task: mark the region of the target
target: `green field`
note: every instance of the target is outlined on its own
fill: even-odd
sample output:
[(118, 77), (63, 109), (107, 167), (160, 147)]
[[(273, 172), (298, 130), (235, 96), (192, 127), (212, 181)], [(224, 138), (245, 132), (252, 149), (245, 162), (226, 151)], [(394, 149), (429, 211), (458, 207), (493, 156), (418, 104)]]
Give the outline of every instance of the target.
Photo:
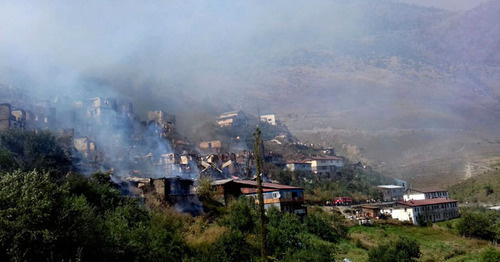
[[(481, 261), (480, 258), (485, 249), (493, 246), (490, 242), (482, 240), (462, 237), (458, 235), (446, 226), (446, 222), (434, 224), (432, 227), (422, 227), (393, 223), (388, 223), (384, 222), (373, 226), (353, 226), (349, 228), (349, 238), (340, 242), (338, 246), (337, 260), (341, 260), (347, 258), (352, 261), (368, 261), (368, 255), (369, 249), (387, 241), (403, 236), (417, 241), (420, 246), (421, 256), (419, 261)], [(493, 247), (499, 252), (500, 252), (500, 247)], [(458, 219), (451, 222), (456, 222)]]

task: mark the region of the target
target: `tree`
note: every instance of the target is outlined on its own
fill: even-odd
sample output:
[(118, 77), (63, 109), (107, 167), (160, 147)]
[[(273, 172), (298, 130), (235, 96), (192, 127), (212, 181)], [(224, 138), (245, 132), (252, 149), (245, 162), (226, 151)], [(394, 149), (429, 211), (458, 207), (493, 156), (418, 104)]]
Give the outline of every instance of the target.
[[(49, 131), (43, 131), (35, 130), (25, 131), (14, 129), (10, 129), (0, 133), (0, 161), (3, 162), (11, 158), (12, 164), (15, 168), (19, 168), (25, 171), (30, 171), (35, 169), (40, 170), (51, 170), (55, 171), (60, 175), (67, 173), (71, 167), (71, 156), (64, 149), (56, 137)], [(0, 163), (0, 167), (4, 167), (4, 163)], [(8, 168), (3, 171), (12, 171)]]
[(493, 220), (486, 213), (474, 211), (466, 211), (465, 213), (464, 211), (460, 220), (456, 226), (459, 233), (461, 235), (469, 237), (474, 237), (492, 241), (497, 237), (495, 230), (495, 224)]
[(408, 262), (415, 261), (421, 256), (420, 249), (418, 243), (414, 240), (409, 239), (405, 237), (399, 237), (396, 241), (392, 241), (388, 243), (380, 245), (374, 248), (369, 251), (369, 261), (378, 262)]
[(262, 165), (261, 138), (261, 132), (258, 126), (254, 134), (255, 140), (255, 156), (257, 172), (257, 191), (259, 203), (259, 210), (260, 220), (259, 218), (260, 225), (261, 255), (263, 260), (267, 262), (266, 235), (266, 225), (265, 218), (264, 201), (262, 187)]

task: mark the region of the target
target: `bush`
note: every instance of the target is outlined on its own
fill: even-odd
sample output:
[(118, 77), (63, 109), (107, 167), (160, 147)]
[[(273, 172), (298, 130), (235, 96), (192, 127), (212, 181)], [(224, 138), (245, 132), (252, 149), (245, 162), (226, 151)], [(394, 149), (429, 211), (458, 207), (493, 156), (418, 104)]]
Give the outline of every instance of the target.
[(232, 202), (228, 208), (227, 215), (221, 219), (221, 224), (229, 227), (236, 230), (243, 232), (249, 233), (254, 231), (256, 227), (257, 215), (257, 211), (255, 205), (248, 198), (244, 197), (240, 197), (237, 201)]
[(492, 247), (488, 247), (481, 253), (480, 260), (482, 262), (496, 262), (500, 261), (500, 251), (499, 251)]
[[(18, 168), (24, 171), (30, 171), (35, 169), (40, 170), (50, 170), (55, 171), (59, 175), (64, 174), (70, 170), (71, 166), (71, 157), (63, 147), (59, 140), (49, 131), (41, 131), (35, 130), (25, 131), (14, 129), (10, 129), (5, 131), (0, 132), (0, 166), (3, 171), (11, 171)], [(7, 165), (10, 161), (11, 165)]]
[(299, 238), (299, 234), (306, 232), (305, 228), (297, 215), (289, 213), (282, 214), (277, 208), (270, 208), (267, 212), (267, 214), (269, 221), (267, 229), (268, 230), (267, 243), (267, 247), (270, 254), (275, 254), (279, 257), (287, 253), (290, 253), (298, 249), (302, 248)]
[(307, 229), (310, 233), (314, 234), (327, 241), (333, 242), (337, 242), (341, 238), (347, 236), (347, 229), (343, 223), (344, 220), (342, 216), (340, 215), (328, 213), (324, 211), (320, 208), (312, 208), (309, 213), (305, 220), (305, 224)]
[(256, 253), (250, 246), (246, 241), (244, 236), (241, 232), (234, 230), (225, 233), (219, 238), (217, 240), (214, 245), (215, 252), (214, 256), (215, 260), (213, 261), (219, 261), (223, 262), (228, 261), (252, 261)]
[(411, 240), (405, 237), (401, 237), (395, 241), (390, 242), (386, 244), (383, 244), (370, 250), (369, 253), (369, 261), (378, 262), (395, 262), (416, 261), (416, 259), (420, 257), (420, 249), (418, 244), (415, 240)]
[(459, 234), (468, 237), (474, 237), (492, 241), (493, 240), (498, 237), (495, 231), (495, 222), (488, 214), (476, 211), (466, 211), (465, 213), (464, 211), (460, 220), (456, 226)]

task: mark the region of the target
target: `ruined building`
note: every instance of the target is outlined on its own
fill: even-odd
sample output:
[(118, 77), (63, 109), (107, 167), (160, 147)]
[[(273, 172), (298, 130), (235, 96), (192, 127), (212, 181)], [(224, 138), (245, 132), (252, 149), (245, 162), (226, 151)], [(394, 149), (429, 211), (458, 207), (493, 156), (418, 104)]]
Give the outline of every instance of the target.
[(178, 177), (173, 178), (169, 178), (151, 179), (150, 187), (152, 187), (157, 197), (162, 200), (167, 202), (181, 212), (185, 212), (189, 213), (193, 215), (198, 215), (202, 213), (202, 207), (193, 189), (193, 185), (194, 181), (189, 179), (185, 179)]
[(233, 111), (231, 112), (226, 112), (220, 115), (217, 119), (217, 124), (222, 127), (240, 126), (244, 126), (248, 124), (248, 119), (243, 111)]
[(151, 127), (155, 128), (155, 132), (159, 135), (163, 137), (166, 137), (168, 133), (172, 132), (174, 130), (175, 126), (175, 115), (169, 115), (164, 112), (160, 110), (157, 110), (153, 111), (148, 111), (148, 114), (147, 125)]
[(110, 98), (104, 99), (100, 97), (96, 97), (89, 100), (89, 105), (87, 111), (89, 117), (97, 122), (108, 121), (116, 116), (117, 105), (115, 100)]

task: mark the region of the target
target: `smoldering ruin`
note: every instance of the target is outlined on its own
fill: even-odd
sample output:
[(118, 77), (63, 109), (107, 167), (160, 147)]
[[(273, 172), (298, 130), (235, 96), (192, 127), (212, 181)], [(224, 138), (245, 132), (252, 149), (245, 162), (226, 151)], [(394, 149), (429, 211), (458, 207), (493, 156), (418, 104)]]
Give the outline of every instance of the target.
[(200, 178), (205, 177), (214, 180), (232, 178), (250, 179), (255, 176), (253, 152), (247, 151), (224, 153), (220, 150), (222, 146), (221, 141), (207, 141), (195, 146), (177, 132), (175, 115), (159, 110), (149, 110), (144, 119), (135, 113), (133, 104), (114, 98), (95, 97), (74, 101), (51, 100), (32, 102), (33, 98), (12, 87), (3, 86), (2, 104), (0, 104), (0, 129), (35, 130), (51, 130), (71, 143), (67, 145), (66, 151), (71, 152), (74, 171), (86, 174), (98, 171), (112, 173), (111, 180), (124, 195), (142, 197), (148, 193), (154, 193), (159, 199), (181, 211), (196, 215), (202, 212), (201, 205), (194, 190)]

